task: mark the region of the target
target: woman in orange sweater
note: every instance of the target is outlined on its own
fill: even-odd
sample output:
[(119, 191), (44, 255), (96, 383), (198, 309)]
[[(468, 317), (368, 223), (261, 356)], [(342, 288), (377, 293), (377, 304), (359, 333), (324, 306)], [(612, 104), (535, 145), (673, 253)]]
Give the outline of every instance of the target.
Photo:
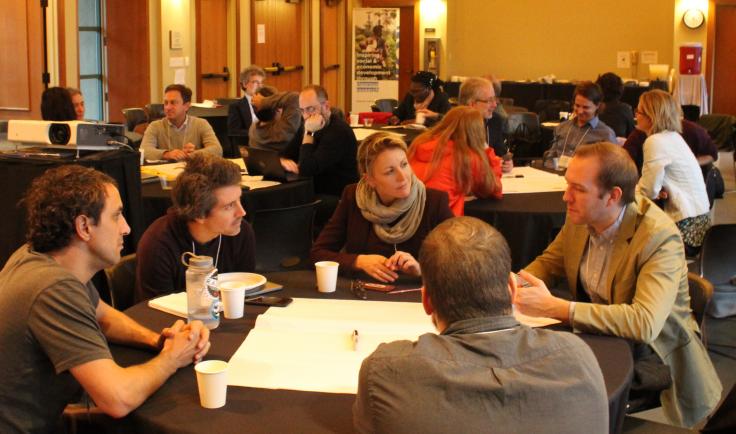
[(462, 106), (451, 109), (436, 126), (419, 136), (413, 141), (408, 154), (410, 163), (417, 177), (423, 181), (427, 187), (448, 192), (450, 208), (456, 216), (464, 215), (464, 197), (469, 194), (481, 197), (491, 197), (497, 199), (502, 198), (501, 172), (501, 160), (486, 143), (482, 114), (473, 108)]

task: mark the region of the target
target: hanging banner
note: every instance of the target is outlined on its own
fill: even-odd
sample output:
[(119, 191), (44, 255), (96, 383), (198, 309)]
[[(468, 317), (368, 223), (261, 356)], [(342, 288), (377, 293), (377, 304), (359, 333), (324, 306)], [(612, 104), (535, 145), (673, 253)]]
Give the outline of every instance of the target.
[(399, 54), (399, 18), (400, 10), (396, 8), (358, 8), (353, 10), (353, 38), (352, 61), (354, 73), (352, 79), (352, 113), (371, 111), (371, 106), (376, 99), (387, 98), (399, 99), (398, 94)]

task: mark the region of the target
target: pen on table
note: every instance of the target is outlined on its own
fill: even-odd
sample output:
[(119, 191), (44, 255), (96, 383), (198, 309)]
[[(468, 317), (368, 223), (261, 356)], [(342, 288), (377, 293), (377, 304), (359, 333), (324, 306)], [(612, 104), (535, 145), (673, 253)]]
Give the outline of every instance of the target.
[(414, 288), (397, 290), (391, 291), (386, 294), (395, 294), (411, 292), (416, 292), (421, 290), (421, 287), (417, 288)]
[(514, 175), (503, 175), (502, 178), (524, 178), (524, 175), (522, 174), (518, 174)]
[(358, 349), (359, 339), (359, 335), (357, 329), (353, 331), (352, 335), (353, 351), (357, 351)]

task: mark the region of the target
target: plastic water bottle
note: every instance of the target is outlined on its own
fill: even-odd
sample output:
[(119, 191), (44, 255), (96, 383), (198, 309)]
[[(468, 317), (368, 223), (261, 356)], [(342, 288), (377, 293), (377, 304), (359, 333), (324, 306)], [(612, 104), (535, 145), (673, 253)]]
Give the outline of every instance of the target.
[(187, 308), (188, 318), (188, 322), (199, 320), (203, 322), (207, 328), (214, 329), (218, 327), (220, 318), (219, 315), (220, 305), (219, 292), (217, 284), (217, 270), (213, 265), (213, 258), (209, 256), (199, 256), (189, 252), (185, 252), (181, 258), (182, 263), (187, 266), (186, 275)]

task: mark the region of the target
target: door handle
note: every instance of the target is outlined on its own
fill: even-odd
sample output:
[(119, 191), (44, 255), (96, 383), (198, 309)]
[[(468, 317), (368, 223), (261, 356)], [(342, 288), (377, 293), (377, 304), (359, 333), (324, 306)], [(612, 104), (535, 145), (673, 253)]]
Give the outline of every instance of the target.
[(225, 82), (229, 81), (230, 75), (229, 70), (227, 66), (225, 66), (222, 73), (204, 73), (200, 76), (204, 79), (221, 79)]
[(271, 67), (267, 67), (263, 68), (266, 72), (270, 72), (275, 76), (277, 76), (284, 72), (300, 71), (304, 69), (304, 65), (284, 66), (278, 62), (273, 62)]
[(328, 65), (323, 67), (323, 71), (327, 71), (336, 70), (340, 68), (340, 64), (331, 64), (333, 65)]

